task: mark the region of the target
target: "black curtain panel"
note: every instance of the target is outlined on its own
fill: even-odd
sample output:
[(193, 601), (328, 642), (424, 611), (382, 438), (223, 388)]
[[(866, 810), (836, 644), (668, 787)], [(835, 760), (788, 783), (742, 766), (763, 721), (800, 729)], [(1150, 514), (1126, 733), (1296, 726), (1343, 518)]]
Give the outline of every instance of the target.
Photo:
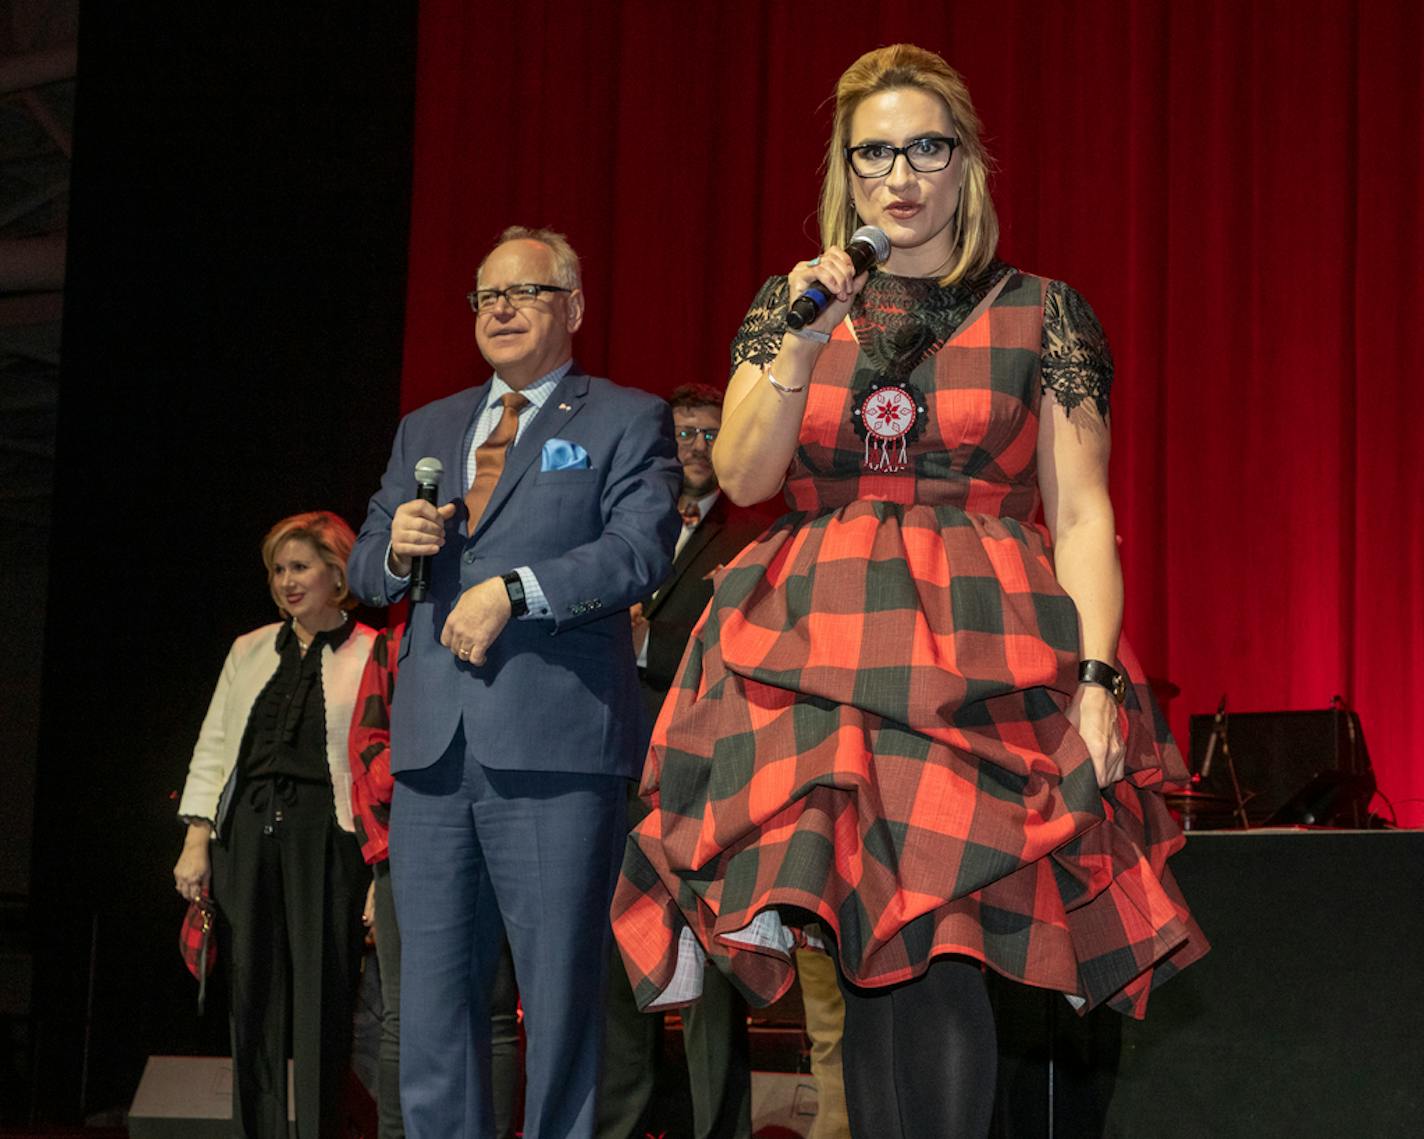
[(202, 1021), (175, 940), (183, 910), (170, 876), (183, 836), (174, 811), (191, 749), (231, 638), (276, 617), (264, 580), (258, 545), (270, 523), (299, 509), (330, 508), (357, 525), (384, 466), (398, 407), (405, 290), (415, 59), (415, 3), (210, 10), (189, 5), (87, 3), (82, 7), (48, 632), (46, 638), (31, 929), (36, 973), (29, 1019), (36, 1079), (33, 1104), (6, 1104), (5, 1114), (65, 1120), (127, 1104), (150, 1052), (224, 1052), (227, 1038), (220, 977)]

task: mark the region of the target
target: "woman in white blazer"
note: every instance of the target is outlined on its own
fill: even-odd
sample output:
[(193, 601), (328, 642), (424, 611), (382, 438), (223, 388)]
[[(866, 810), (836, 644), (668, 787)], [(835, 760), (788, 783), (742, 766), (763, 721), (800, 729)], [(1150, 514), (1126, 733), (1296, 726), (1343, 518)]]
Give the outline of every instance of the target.
[(287, 1042), (290, 1033), (297, 1135), (333, 1137), (349, 1060), (353, 1006), (363, 938), (361, 919), (368, 874), (354, 831), (347, 743), (357, 688), (374, 638), (373, 630), (349, 619), (346, 561), (355, 539), (350, 527), (333, 513), (313, 512), (284, 519), (270, 530), (261, 547), (272, 597), (284, 619), (238, 637), (228, 654), (192, 757), (179, 809), (188, 833), (173, 875), (177, 891), (190, 900), (209, 888), (222, 916), (218, 939), (231, 984), (235, 1133), (248, 1139), (276, 1139), (287, 1136)]

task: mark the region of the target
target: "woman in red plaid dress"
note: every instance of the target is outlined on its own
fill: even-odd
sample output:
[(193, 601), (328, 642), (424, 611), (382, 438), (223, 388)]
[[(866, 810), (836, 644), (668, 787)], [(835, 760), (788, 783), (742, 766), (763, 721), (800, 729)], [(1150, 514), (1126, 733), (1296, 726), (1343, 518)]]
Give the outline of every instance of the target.
[[(846, 991), (845, 1068), (853, 1129), (858, 1136), (984, 1134), (993, 1105), (995, 1042), (982, 968), (1065, 994), (1082, 1009), (1104, 1002), (1141, 1017), (1150, 988), (1206, 951), (1165, 862), (1182, 842), (1160, 793), (1187, 774), (1137, 663), (1120, 639), (1122, 588), (1107, 481), (1110, 353), (1092, 309), (1069, 287), (1019, 272), (994, 257), (997, 234), (977, 120), (961, 78), (934, 54), (902, 44), (867, 54), (841, 77), (820, 212), (824, 253), (763, 286), (734, 345), (724, 424), (713, 454), (723, 489), (742, 504), (784, 491), (792, 510), (724, 570), (657, 725), (642, 788), (652, 812), (632, 835), (612, 916), (640, 1004), (652, 1008), (692, 1000), (706, 953), (759, 1004), (776, 999), (791, 982), (790, 954), (809, 924), (828, 933)], [(862, 223), (882, 228), (893, 246), (882, 269), (858, 275), (842, 246)], [(787, 304), (818, 279), (833, 297), (801, 335), (786, 329)]]

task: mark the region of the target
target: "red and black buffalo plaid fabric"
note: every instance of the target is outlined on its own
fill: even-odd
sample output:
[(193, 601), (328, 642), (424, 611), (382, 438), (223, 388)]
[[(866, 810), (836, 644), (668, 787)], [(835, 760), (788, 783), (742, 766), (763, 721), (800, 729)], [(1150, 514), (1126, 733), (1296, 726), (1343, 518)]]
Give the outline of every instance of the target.
[(852, 419), (866, 392), (885, 382), (884, 362), (841, 328), (818, 360), (786, 492), (793, 509), (716, 576), (715, 596), (694, 635), (654, 733), (641, 791), (652, 811), (632, 834), (613, 908), (614, 927), (641, 1007), (693, 1000), (705, 951), (757, 1005), (777, 999), (793, 979), (790, 952), (812, 920), (832, 930), (844, 972), (859, 985), (880, 987), (916, 977), (937, 954), (971, 955), (1011, 978), (1142, 1016), (1150, 988), (1207, 950), (1165, 863), (1183, 841), (1160, 792), (1188, 775), (1136, 659), (1124, 644), (1118, 661), (1133, 681), (1124, 707), (1127, 778), (1100, 791), (1085, 745), (1063, 713), (1077, 685), (1078, 633), (1076, 607), (1057, 582), (1039, 504), (1035, 462), (1049, 282), (1004, 268), (996, 283), (929, 354), (899, 377), (926, 409), (921, 432), (908, 439), (903, 468), (884, 471)]
[(203, 887), (200, 896), (190, 901), (180, 927), (179, 944), (180, 953), (187, 969), (199, 983), (198, 1010), (201, 1015), (204, 1010), (207, 980), (216, 965), (217, 955), (217, 933), (214, 927), (218, 918), (216, 904), (212, 901), (207, 887)]
[(400, 624), (377, 633), (358, 688), (348, 742), (348, 758), (352, 774), (352, 803), (355, 828), (366, 862), (374, 864), (387, 859), (390, 809), (394, 785), (390, 767), (390, 710), (399, 669), (399, 644), (406, 625)]

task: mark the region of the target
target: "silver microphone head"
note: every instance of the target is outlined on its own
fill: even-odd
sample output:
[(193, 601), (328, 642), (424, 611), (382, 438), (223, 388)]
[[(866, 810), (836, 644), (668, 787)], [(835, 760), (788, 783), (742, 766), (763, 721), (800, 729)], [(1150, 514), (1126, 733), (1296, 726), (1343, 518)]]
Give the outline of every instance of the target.
[(874, 252), (877, 264), (883, 262), (889, 257), (891, 250), (891, 243), (883, 230), (875, 226), (866, 225), (859, 228), (853, 233), (850, 243), (863, 242), (871, 247)]
[(432, 457), (424, 457), (417, 462), (414, 473), (417, 484), (424, 487), (437, 487), (443, 474), (443, 465), (440, 460)]

